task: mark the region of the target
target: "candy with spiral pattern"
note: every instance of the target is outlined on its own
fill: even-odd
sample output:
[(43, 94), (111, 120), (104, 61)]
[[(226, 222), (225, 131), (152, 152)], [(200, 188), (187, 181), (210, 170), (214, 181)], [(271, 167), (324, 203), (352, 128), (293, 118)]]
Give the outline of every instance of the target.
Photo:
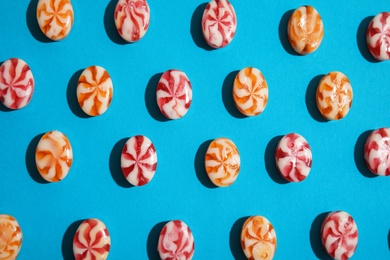
[(23, 235), (20, 227), (17, 220), (12, 216), (3, 213), (0, 217), (0, 260), (15, 260), (18, 255), (20, 251), (22, 244)]

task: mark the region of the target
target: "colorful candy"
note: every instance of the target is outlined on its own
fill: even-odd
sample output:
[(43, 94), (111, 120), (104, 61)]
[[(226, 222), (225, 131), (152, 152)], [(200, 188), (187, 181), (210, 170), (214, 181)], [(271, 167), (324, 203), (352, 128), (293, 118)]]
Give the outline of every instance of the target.
[(192, 100), (192, 89), (191, 84), (187, 76), (184, 72), (177, 70), (169, 70), (164, 72), (160, 79), (158, 83), (156, 96), (158, 105), (163, 115), (170, 119), (177, 119), (183, 117), (188, 111), (190, 107)]
[(375, 59), (381, 61), (390, 59), (390, 12), (382, 12), (375, 16), (367, 28), (366, 37), (368, 48)]
[(0, 260), (15, 260), (18, 255), (21, 248), (22, 244), (23, 235), (20, 227), (16, 219), (12, 216), (3, 214), (4, 215), (0, 215)]
[(114, 16), (116, 27), (119, 33), (123, 39), (129, 42), (135, 42), (141, 39), (145, 34), (149, 26), (150, 20), (150, 11), (149, 6), (146, 0), (119, 0), (116, 6)]
[(289, 20), (288, 25), (288, 38), (291, 45), (296, 52), (303, 55), (314, 52), (319, 47), (321, 43), (323, 38), (324, 32), (323, 22), (319, 14), (316, 9), (310, 6), (301, 6), (293, 12)]
[(311, 169), (312, 163), (312, 154), (311, 149), (308, 143), (305, 138), (298, 134), (294, 133), (291, 133), (286, 135), (280, 140), (276, 149), (275, 156), (276, 163), (277, 167), (283, 178), (291, 182), (299, 182), (304, 180), (308, 175)]
[(157, 167), (157, 157), (156, 150), (153, 144), (150, 139), (142, 135), (138, 135), (130, 138), (126, 143), (123, 148), (121, 158), (121, 167), (124, 175), (128, 181), (130, 183), (135, 186), (142, 186), (150, 182), (154, 175)]
[(211, 181), (217, 186), (223, 187), (228, 186), (234, 183), (238, 176), (240, 169), (240, 156), (237, 148), (234, 143), (230, 140), (226, 138), (218, 138), (211, 142), (207, 150), (205, 157), (205, 165), (206, 171)]
[(98, 219), (93, 218), (85, 220), (81, 223), (76, 232), (73, 241), (73, 249), (75, 260), (103, 260), (107, 259), (110, 251), (111, 241), (110, 236), (108, 230), (103, 222)]
[(377, 175), (384, 176), (390, 176), (390, 128), (381, 128), (372, 132), (367, 139), (364, 148), (364, 157), (367, 165), (371, 172)]
[(247, 116), (254, 116), (258, 115), (263, 112), (267, 104), (268, 100), (268, 88), (267, 83), (262, 73), (256, 68), (249, 67), (241, 70), (237, 75), (234, 82), (233, 91), (233, 95), (235, 104), (239, 111), (243, 114)]
[(316, 94), (316, 100), (317, 106), (319, 110), (323, 117), (329, 120), (338, 120), (344, 118), (348, 113), (352, 104), (353, 97), (353, 93), (351, 85), (349, 80), (343, 73), (339, 72), (330, 72), (322, 78), (318, 86)]
[(202, 21), (202, 30), (204, 38), (209, 45), (214, 48), (220, 48), (224, 47), (230, 43), (234, 37), (236, 32), (237, 24), (237, 20), (235, 11), (231, 3), (227, 0), (211, 0), (206, 7), (203, 14)]
[(52, 182), (56, 182), (60, 181), (66, 177), (69, 171), (72, 164), (73, 157), (72, 148), (68, 139), (64, 134), (58, 131), (51, 131), (42, 136), (37, 146), (35, 156), (37, 168), (41, 176), (47, 181)]
[(190, 229), (183, 221), (178, 220), (174, 220), (167, 223), (163, 228), (160, 234), (158, 242), (158, 250), (161, 260), (191, 260), (194, 254), (194, 238)]
[(67, 37), (70, 32), (73, 25), (74, 19), (74, 13), (71, 1), (69, 0), (39, 0), (37, 7), (37, 18), (39, 26), (43, 33), (49, 38), (55, 41), (61, 40)]
[(77, 98), (80, 106), (85, 113), (91, 116), (97, 116), (102, 114), (106, 112), (111, 103), (113, 96), (113, 84), (109, 74), (105, 69), (99, 66), (90, 66), (84, 70), (79, 79), (77, 89)]
[(358, 241), (358, 233), (357, 226), (353, 218), (347, 213), (343, 211), (337, 211), (328, 214), (325, 218), (322, 223), (321, 232), (321, 237), (322, 243), (325, 249), (329, 255), (333, 258), (337, 260), (346, 260), (352, 257), (357, 247)]
[(3, 104), (7, 107), (11, 109), (19, 109), (25, 107), (30, 101), (34, 91), (34, 78), (31, 70), (27, 63), (21, 59), (15, 58), (11, 58), (3, 63), (0, 67), (0, 99)]
[(242, 228), (241, 235), (241, 245), (245, 255), (246, 255), (247, 259), (258, 260), (270, 260), (274, 257), (276, 249), (277, 244), (276, 235), (275, 231), (272, 225), (267, 218), (260, 216), (252, 216), (247, 219), (244, 224)]

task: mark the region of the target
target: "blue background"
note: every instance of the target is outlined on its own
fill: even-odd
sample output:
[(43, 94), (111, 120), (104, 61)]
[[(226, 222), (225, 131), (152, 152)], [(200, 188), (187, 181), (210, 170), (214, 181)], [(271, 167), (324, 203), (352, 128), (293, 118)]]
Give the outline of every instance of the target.
[[(389, 125), (389, 102), (390, 62), (374, 62), (365, 45), (365, 31), (371, 18), (380, 12), (390, 10), (387, 1), (284, 1), (232, 1), (238, 17), (237, 33), (231, 44), (224, 49), (210, 50), (201, 36), (200, 21), (206, 2), (175, 0), (167, 1), (149, 0), (151, 19), (149, 30), (140, 42), (125, 45), (115, 30), (113, 12), (117, 1), (74, 0), (75, 22), (69, 37), (60, 42), (49, 42), (39, 30), (35, 15), (37, 0), (4, 1), (0, 2), (0, 62), (12, 57), (22, 58), (30, 65), (36, 81), (35, 92), (29, 105), (18, 111), (9, 111), (0, 105), (0, 155), (0, 212), (12, 215), (18, 219), (24, 234), (23, 244), (19, 259), (72, 259), (72, 238), (81, 220), (93, 217), (101, 219), (108, 228), (113, 240), (109, 259), (159, 259), (156, 249), (159, 232), (166, 221), (180, 218), (191, 227), (195, 240), (195, 259), (244, 259), (239, 242), (240, 229), (246, 217), (253, 215), (264, 215), (274, 224), (278, 241), (275, 259), (327, 259), (319, 238), (319, 228), (325, 213), (336, 210), (345, 210), (353, 216), (359, 228), (359, 243), (354, 259), (389, 259), (390, 216), (389, 193), (390, 177), (374, 177), (367, 169), (363, 160), (363, 146), (369, 131)], [(44, 183), (35, 166), (35, 148), (43, 133), (57, 129), (67, 135), (73, 148), (74, 161), (68, 177), (58, 183)], [(126, 140), (136, 134), (146, 135), (153, 141), (158, 153), (158, 167), (154, 179), (145, 187), (129, 187), (120, 170), (120, 152)], [(308, 141), (313, 151), (313, 167), (308, 178), (302, 183), (284, 183), (274, 167), (274, 150), (280, 137), (291, 132), (301, 133)], [(87, 118), (78, 106), (75, 90), (81, 71), (91, 65), (99, 65), (107, 69), (114, 83), (114, 96), (111, 106), (103, 116)], [(180, 120), (166, 121), (155, 103), (155, 90), (160, 74), (171, 67), (185, 71), (192, 82), (193, 102), (187, 115)], [(349, 77), (355, 95), (349, 115), (340, 121), (324, 122), (315, 106), (315, 91), (320, 77), (331, 71), (341, 71)], [(296, 56), (288, 44), (286, 30), (288, 18), (293, 10), (304, 4), (313, 5), (323, 18), (325, 34), (322, 44), (315, 53), (305, 56)], [(233, 80), (237, 71), (248, 66), (258, 67), (263, 73), (269, 85), (269, 102), (262, 115), (251, 118), (242, 117), (234, 106), (231, 93)], [(204, 170), (204, 155), (210, 141), (218, 137), (227, 137), (234, 141), (241, 154), (242, 168), (237, 181), (228, 188), (214, 188)]]

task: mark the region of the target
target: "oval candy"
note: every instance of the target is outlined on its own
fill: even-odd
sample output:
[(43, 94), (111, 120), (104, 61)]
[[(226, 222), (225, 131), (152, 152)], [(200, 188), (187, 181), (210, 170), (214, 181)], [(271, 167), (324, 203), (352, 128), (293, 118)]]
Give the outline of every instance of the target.
[(0, 259), (5, 260), (12, 260), (16, 259), (20, 251), (22, 244), (23, 234), (19, 225), (16, 219), (10, 215), (2, 214), (0, 217)]
[(368, 137), (365, 143), (364, 150), (364, 157), (367, 165), (370, 171), (375, 174), (381, 176), (390, 176), (390, 159), (389, 161), (390, 155), (390, 128), (379, 128), (381, 129), (374, 130)]
[(376, 60), (380, 61), (389, 60), (390, 58), (390, 12), (381, 12), (373, 18), (368, 26), (366, 34), (366, 39), (368, 48), (371, 53)]

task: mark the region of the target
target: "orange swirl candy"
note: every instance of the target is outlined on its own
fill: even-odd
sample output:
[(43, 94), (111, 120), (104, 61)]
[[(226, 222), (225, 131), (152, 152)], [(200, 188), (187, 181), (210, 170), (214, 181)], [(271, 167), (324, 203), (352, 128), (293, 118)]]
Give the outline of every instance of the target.
[(344, 118), (348, 113), (352, 104), (353, 94), (351, 85), (349, 80), (343, 73), (339, 72), (331, 72), (324, 76), (321, 80), (318, 86), (316, 94), (316, 100), (317, 106), (319, 110), (323, 117), (329, 120), (338, 120)]
[(21, 248), (23, 235), (20, 227), (16, 219), (9, 215), (0, 215), (0, 260), (15, 260), (18, 255)]
[(319, 47), (321, 43), (323, 38), (324, 32), (323, 22), (319, 14), (316, 9), (310, 6), (301, 6), (293, 12), (289, 20), (288, 25), (288, 38), (291, 45), (297, 53), (302, 54), (302, 55), (314, 52)]
[(56, 182), (60, 181), (66, 177), (69, 171), (72, 164), (73, 157), (72, 148), (68, 139), (64, 134), (58, 131), (51, 131), (42, 136), (37, 146), (36, 153), (36, 162), (37, 168), (41, 176), (47, 181), (52, 182)]

